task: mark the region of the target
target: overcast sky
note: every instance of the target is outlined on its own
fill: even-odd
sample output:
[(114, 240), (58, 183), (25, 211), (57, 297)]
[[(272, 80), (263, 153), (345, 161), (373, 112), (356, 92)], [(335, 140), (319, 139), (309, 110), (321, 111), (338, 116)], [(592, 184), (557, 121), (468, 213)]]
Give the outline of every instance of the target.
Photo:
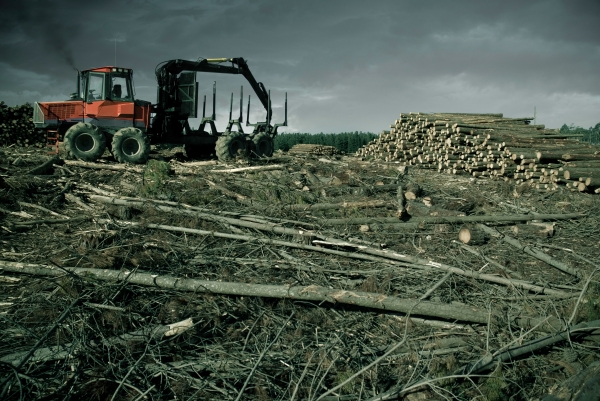
[[(536, 106), (538, 123), (553, 128), (572, 123), (587, 128), (600, 122), (600, 0), (496, 1), (314, 0), (205, 0), (181, 1), (135, 0), (90, 2), (84, 1), (0, 0), (0, 99), (10, 105), (28, 102), (67, 99), (75, 86), (74, 68), (85, 69), (115, 64), (115, 39), (117, 66), (133, 68), (138, 99), (156, 101), (154, 69), (161, 60), (244, 56), (257, 80), (272, 91), (275, 121), (282, 121), (284, 92), (289, 92), (289, 132), (382, 131), (403, 112), (498, 112), (510, 117), (532, 117)], [(213, 80), (217, 80), (218, 94), (217, 111), (219, 129), (226, 124), (230, 94), (235, 91), (234, 116), (239, 111), (239, 86), (245, 83), (241, 76), (198, 74), (200, 93), (210, 95)], [(255, 95), (251, 120), (264, 117)], [(244, 89), (246, 99), (251, 90), (247, 82)]]

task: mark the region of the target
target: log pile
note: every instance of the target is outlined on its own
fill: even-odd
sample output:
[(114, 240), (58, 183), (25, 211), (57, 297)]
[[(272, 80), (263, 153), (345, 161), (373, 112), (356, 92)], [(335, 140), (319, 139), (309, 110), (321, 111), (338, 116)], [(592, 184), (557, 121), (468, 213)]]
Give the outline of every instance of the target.
[(316, 144), (295, 144), (288, 152), (289, 154), (296, 155), (304, 155), (308, 154), (313, 155), (333, 155), (341, 153), (336, 147)]
[(528, 183), (541, 190), (554, 190), (561, 184), (575, 191), (600, 193), (600, 147), (580, 142), (572, 135), (565, 135), (553, 129), (546, 129), (544, 125), (531, 125), (532, 117), (516, 118), (505, 118), (502, 114), (426, 113), (401, 114), (391, 127), (391, 131), (383, 131), (378, 138), (357, 151), (357, 156), (380, 159), (405, 165), (416, 165), (452, 174), (465, 173), (477, 177), (496, 177), (519, 184)]
[(33, 109), (31, 105), (27, 104), (11, 107), (7, 106), (4, 102), (0, 102), (0, 146), (6, 146), (14, 144), (18, 146), (33, 147), (41, 147), (45, 146), (46, 139), (44, 131), (35, 129), (33, 122)]

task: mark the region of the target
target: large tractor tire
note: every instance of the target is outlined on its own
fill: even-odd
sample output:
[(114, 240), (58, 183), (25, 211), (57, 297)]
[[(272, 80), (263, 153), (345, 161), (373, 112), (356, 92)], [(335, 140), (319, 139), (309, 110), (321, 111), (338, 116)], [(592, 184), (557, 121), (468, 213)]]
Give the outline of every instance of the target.
[(106, 139), (103, 133), (95, 126), (89, 123), (77, 123), (68, 129), (64, 137), (64, 147), (67, 159), (77, 159), (89, 162), (95, 161), (102, 156), (106, 148)]
[(227, 135), (219, 137), (216, 143), (215, 150), (217, 156), (219, 160), (224, 162), (232, 160), (239, 156), (245, 157), (247, 154), (247, 146), (246, 139), (243, 133), (233, 132)]
[(112, 152), (115, 159), (121, 163), (131, 163), (138, 164), (145, 163), (148, 159), (150, 151), (150, 147), (149, 138), (138, 128), (129, 127), (121, 129), (114, 134), (112, 141)]
[(271, 157), (273, 153), (274, 149), (274, 143), (272, 137), (265, 132), (261, 132), (256, 135), (252, 138), (252, 151), (255, 156), (262, 157)]

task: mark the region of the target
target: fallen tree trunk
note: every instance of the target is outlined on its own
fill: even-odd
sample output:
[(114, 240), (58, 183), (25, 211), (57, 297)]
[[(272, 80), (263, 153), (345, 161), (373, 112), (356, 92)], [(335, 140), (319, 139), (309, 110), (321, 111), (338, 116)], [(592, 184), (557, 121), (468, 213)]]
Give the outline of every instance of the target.
[(336, 203), (326, 203), (304, 204), (297, 204), (285, 206), (286, 209), (297, 211), (328, 210), (336, 209), (359, 208), (368, 208), (385, 207), (389, 205), (389, 202), (377, 200), (373, 200), (371, 201), (364, 201)]
[(285, 168), (286, 166), (273, 164), (274, 165), (257, 166), (247, 167), (228, 169), (215, 169), (209, 171), (212, 173), (232, 173), (261, 171), (278, 170)]
[(461, 307), (454, 305), (407, 299), (375, 293), (331, 289), (315, 285), (303, 286), (295, 286), (256, 284), (199, 280), (168, 276), (158, 276), (154, 274), (103, 269), (59, 267), (34, 264), (0, 261), (0, 267), (7, 271), (27, 274), (49, 276), (63, 276), (66, 271), (84, 278), (91, 276), (102, 281), (120, 282), (125, 280), (131, 284), (201, 293), (219, 294), (237, 296), (251, 296), (321, 302), (338, 303), (414, 315), (429, 316), (445, 319), (487, 324), (489, 320), (489, 312), (472, 306)]
[(435, 224), (446, 223), (488, 222), (510, 222), (540, 220), (563, 220), (580, 218), (586, 216), (581, 213), (573, 213), (569, 214), (539, 214), (517, 215), (483, 215), (436, 217), (438, 216), (424, 217), (418, 217), (412, 218), (405, 223), (401, 223), (397, 217), (367, 218), (359, 218), (329, 219), (324, 221), (324, 225), (346, 225), (375, 224), (380, 223), (387, 224), (394, 223), (400, 227), (404, 224), (419, 223)]
[(99, 163), (87, 162), (76, 160), (65, 160), (64, 164), (71, 166), (86, 168), (91, 169), (100, 169), (116, 171), (132, 171), (140, 173), (144, 171), (144, 167), (139, 167), (121, 164), (103, 164)]

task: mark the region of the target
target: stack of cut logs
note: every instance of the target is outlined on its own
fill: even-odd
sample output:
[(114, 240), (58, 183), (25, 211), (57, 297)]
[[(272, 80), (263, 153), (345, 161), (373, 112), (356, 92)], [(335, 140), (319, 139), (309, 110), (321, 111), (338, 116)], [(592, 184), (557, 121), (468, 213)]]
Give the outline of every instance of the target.
[(18, 146), (28, 146), (43, 147), (46, 141), (46, 137), (44, 132), (40, 130), (36, 130), (32, 121), (33, 113), (33, 107), (29, 104), (20, 105), (12, 107), (8, 107), (4, 102), (0, 102), (0, 146), (6, 146), (14, 144)]
[(562, 184), (575, 191), (600, 193), (600, 147), (578, 141), (573, 135), (565, 135), (556, 130), (547, 129), (542, 125), (531, 125), (532, 117), (518, 118), (503, 118), (502, 114), (428, 113), (410, 113), (400, 115), (389, 131), (383, 131), (378, 138), (357, 151), (357, 156), (370, 157), (404, 165), (417, 165), (422, 168), (429, 168), (452, 174), (467, 173), (475, 177), (498, 177), (518, 184), (527, 182), (542, 190), (553, 190)]
[(300, 155), (304, 154), (319, 155), (333, 155), (341, 153), (336, 147), (332, 146), (328, 146), (316, 144), (295, 144), (287, 153), (292, 154)]

